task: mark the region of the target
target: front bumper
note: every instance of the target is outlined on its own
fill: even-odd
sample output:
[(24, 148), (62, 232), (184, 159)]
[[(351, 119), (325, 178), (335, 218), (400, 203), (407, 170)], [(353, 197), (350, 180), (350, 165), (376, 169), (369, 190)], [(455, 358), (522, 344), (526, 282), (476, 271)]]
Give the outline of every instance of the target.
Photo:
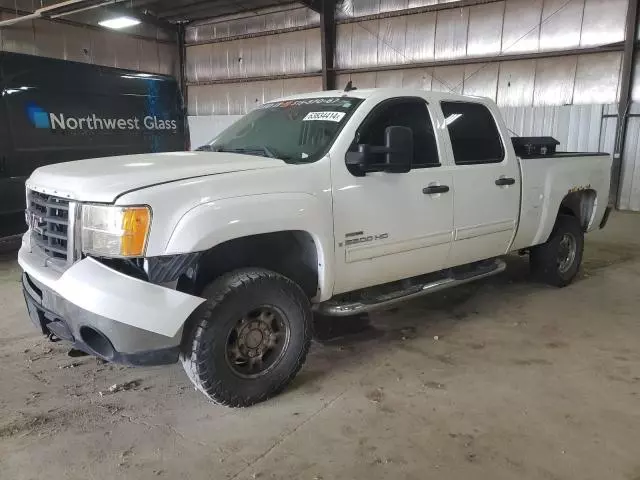
[(31, 320), (46, 333), (51, 332), (63, 339), (72, 342), (77, 348), (110, 361), (132, 364), (162, 364), (176, 361), (184, 323), (191, 313), (202, 303), (204, 299), (130, 277), (109, 268), (90, 258), (86, 258), (64, 269), (54, 265), (36, 251), (32, 250), (26, 234), (18, 256), (19, 263), (23, 270), (23, 289)]

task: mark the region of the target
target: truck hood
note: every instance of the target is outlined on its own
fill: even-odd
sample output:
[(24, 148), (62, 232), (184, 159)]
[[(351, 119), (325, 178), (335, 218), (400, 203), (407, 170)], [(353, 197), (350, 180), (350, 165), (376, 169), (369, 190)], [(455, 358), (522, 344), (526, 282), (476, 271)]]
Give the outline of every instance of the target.
[(27, 187), (44, 193), (82, 201), (112, 203), (122, 194), (146, 187), (190, 178), (250, 170), (282, 167), (286, 165), (282, 160), (231, 153), (215, 152), (168, 152), (161, 153), (118, 156), (76, 161), (46, 166), (36, 170), (27, 181)]

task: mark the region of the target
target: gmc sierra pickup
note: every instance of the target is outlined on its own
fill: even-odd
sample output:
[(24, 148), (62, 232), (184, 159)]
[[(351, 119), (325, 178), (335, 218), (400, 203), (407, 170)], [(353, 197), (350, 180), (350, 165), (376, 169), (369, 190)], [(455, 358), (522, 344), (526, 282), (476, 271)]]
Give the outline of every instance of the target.
[(110, 361), (145, 365), (181, 362), (196, 387), (212, 400), (230, 406), (248, 406), (280, 392), (302, 367), (312, 340), (312, 312), (345, 317), (498, 273), (506, 268), (501, 256), (515, 251), (528, 252), (534, 276), (550, 284), (565, 287), (576, 275), (582, 259), (584, 233), (603, 226), (607, 218), (611, 160), (608, 154), (553, 153), (555, 148), (512, 140), (496, 105), (488, 99), (403, 89), (320, 92), (295, 96), (261, 105), (196, 152), (159, 153), (86, 160), (41, 167), (27, 180), (27, 231), (19, 253), (25, 297), (31, 319), (44, 334), (71, 342), (75, 347)]

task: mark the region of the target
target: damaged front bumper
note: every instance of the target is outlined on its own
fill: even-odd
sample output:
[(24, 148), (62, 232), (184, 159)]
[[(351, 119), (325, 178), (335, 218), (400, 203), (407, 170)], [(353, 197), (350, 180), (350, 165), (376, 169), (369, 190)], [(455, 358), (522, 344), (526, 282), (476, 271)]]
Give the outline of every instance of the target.
[(91, 258), (86, 258), (62, 269), (31, 246), (26, 233), (17, 258), (24, 272), (22, 281), (24, 295), (31, 320), (46, 334), (50, 333), (70, 342), (78, 349), (112, 362), (140, 365), (151, 365), (177, 362), (184, 323), (193, 311), (202, 303), (204, 299), (131, 277), (110, 268)]

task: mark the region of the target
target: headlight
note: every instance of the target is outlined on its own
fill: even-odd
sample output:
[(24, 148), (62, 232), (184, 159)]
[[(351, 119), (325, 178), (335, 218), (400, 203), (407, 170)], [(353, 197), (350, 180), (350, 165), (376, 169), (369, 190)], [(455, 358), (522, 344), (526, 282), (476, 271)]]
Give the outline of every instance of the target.
[(151, 209), (146, 206), (122, 207), (84, 204), (82, 208), (82, 249), (84, 253), (113, 257), (139, 257), (144, 255), (151, 221)]

